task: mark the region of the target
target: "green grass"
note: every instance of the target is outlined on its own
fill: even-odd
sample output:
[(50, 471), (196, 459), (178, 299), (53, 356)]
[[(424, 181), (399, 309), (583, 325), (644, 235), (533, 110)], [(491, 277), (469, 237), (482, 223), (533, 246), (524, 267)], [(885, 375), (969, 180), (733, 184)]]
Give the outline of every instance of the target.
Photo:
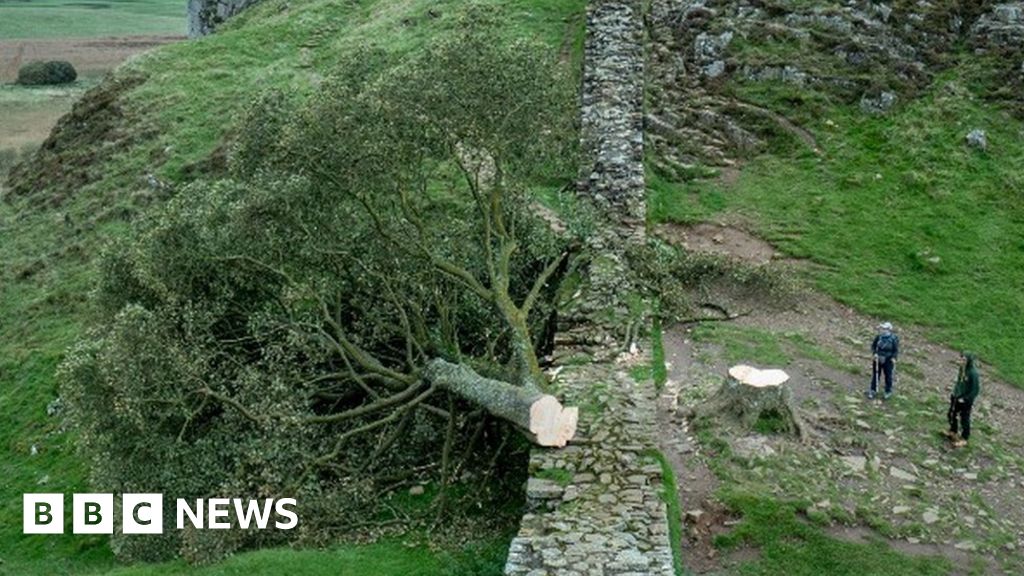
[(462, 549), (436, 551), (419, 542), (409, 541), (387, 541), (366, 545), (349, 545), (323, 550), (270, 549), (241, 554), (213, 566), (193, 567), (180, 562), (175, 562), (118, 568), (105, 572), (109, 576), (163, 576), (180, 575), (215, 576), (247, 576), (253, 574), (295, 574), (298, 566), (303, 576), (329, 575), (376, 576), (408, 575), (413, 576), (497, 576), (502, 573), (508, 546), (507, 539), (466, 544)]
[(785, 574), (789, 576), (817, 576), (823, 574), (834, 576), (879, 576), (942, 575), (949, 574), (951, 567), (945, 559), (906, 556), (895, 551), (883, 541), (861, 544), (842, 541), (828, 536), (819, 528), (798, 517), (796, 504), (739, 492), (730, 492), (721, 496), (726, 505), (743, 515), (742, 522), (730, 532), (716, 538), (715, 545), (727, 551), (743, 544), (760, 550), (759, 559), (742, 563), (734, 573), (746, 576), (752, 576)]
[(783, 344), (783, 340), (769, 332), (753, 328), (741, 327), (724, 324), (700, 324), (693, 329), (692, 336), (695, 342), (715, 343), (723, 347), (723, 356), (728, 363), (733, 364), (744, 362), (758, 364), (762, 367), (766, 365), (784, 366), (793, 359)]
[[(88, 491), (87, 472), (59, 418), (46, 417), (46, 405), (58, 396), (54, 370), (67, 350), (89, 323), (87, 296), (94, 283), (93, 259), (108, 240), (126, 232), (125, 218), (138, 216), (156, 201), (143, 182), (150, 171), (165, 182), (180, 183), (188, 165), (206, 159), (238, 124), (243, 109), (262, 91), (278, 87), (300, 97), (310, 93), (344, 53), (369, 44), (399, 53), (415, 50), (427, 41), (454, 32), (462, 2), (414, 0), (404, 2), (309, 0), (268, 0), (226, 25), (222, 32), (198, 41), (166, 46), (133, 60), (115, 74), (138, 73), (149, 78), (125, 96), (122, 129), (135, 136), (129, 145), (91, 166), (103, 178), (76, 189), (58, 209), (42, 209), (22, 199), (0, 200), (0, 443), (6, 456), (0, 462), (0, 575), (101, 574), (116, 566), (105, 538), (74, 536), (25, 536), (21, 534), (21, 494), (40, 491), (69, 493)], [(333, 566), (333, 573), (370, 574), (449, 574), (451, 552), (388, 545), (378, 549), (343, 547), (330, 551), (268, 551), (244, 554), (198, 574), (247, 574), (320, 573)], [(508, 35), (535, 37), (579, 60), (575, 49), (581, 36), (583, 0), (517, 2), (496, 0), (484, 2), (501, 8), (502, 28)], [(82, 19), (80, 28), (58, 27), (64, 20), (39, 20), (39, 14), (58, 14), (57, 4), (33, 3), (22, 5), (0, 4), (0, 38), (10, 38), (9, 28), (64, 37), (87, 34), (88, 19)], [(132, 4), (137, 32), (173, 8), (176, 25), (184, 25), (184, 2)], [(120, 570), (118, 574), (193, 573), (177, 563)], [(490, 553), (487, 567), (468, 568), (465, 574), (494, 573), (506, 551)], [(42, 182), (36, 193), (44, 199), (51, 193)], [(427, 15), (429, 8), (441, 13), (438, 18)], [(97, 14), (115, 14), (111, 10), (94, 9)], [(34, 444), (39, 455), (30, 456)]]
[(573, 475), (571, 471), (561, 468), (548, 468), (537, 471), (534, 475), (534, 477), (552, 481), (564, 487), (569, 485), (572, 481)]
[[(746, 165), (737, 183), (727, 190), (718, 182), (671, 183), (651, 180), (653, 220), (696, 221), (729, 211), (755, 223), (759, 233), (789, 255), (816, 263), (815, 283), (843, 302), (899, 323), (922, 325), (935, 337), (954, 346), (973, 349), (1005, 379), (1024, 386), (1024, 355), (1019, 354), (1019, 344), (1024, 338), (1024, 324), (1009, 320), (1024, 315), (1024, 214), (1024, 177), (1018, 168), (1024, 160), (1024, 143), (1019, 136), (1024, 124), (983, 101), (983, 64), (974, 61), (943, 74), (922, 97), (881, 118), (867, 117), (853, 107), (831, 106), (809, 126), (817, 135), (825, 155), (761, 156)], [(973, 128), (986, 129), (991, 144), (987, 153), (965, 147), (964, 136)], [(782, 106), (768, 95), (761, 105)]]
[(666, 365), (662, 325), (659, 317), (655, 315), (652, 326), (652, 364), (651, 373), (657, 390), (660, 391), (664, 386), (668, 378), (668, 373)]
[(669, 537), (673, 558), (673, 568), (676, 576), (683, 576), (684, 572), (682, 557), (682, 513), (678, 497), (678, 486), (673, 468), (661, 452), (653, 450), (646, 455), (661, 466), (663, 483), (661, 497), (666, 504), (669, 529)]
[(0, 2), (0, 39), (19, 39), (44, 38), (48, 39), (140, 35), (184, 35), (186, 24), (186, 2), (178, 0), (28, 0), (22, 1)]

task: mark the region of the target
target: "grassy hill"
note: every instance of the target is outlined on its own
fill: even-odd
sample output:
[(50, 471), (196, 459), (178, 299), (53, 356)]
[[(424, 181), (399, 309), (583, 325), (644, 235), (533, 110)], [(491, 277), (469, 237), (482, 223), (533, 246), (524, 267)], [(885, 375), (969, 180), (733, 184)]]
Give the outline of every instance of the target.
[[(20, 168), (0, 206), (0, 433), (6, 455), (0, 466), (0, 574), (192, 574), (182, 563), (117, 569), (105, 538), (22, 536), (21, 493), (86, 491), (86, 471), (58, 417), (46, 413), (58, 394), (53, 372), (69, 346), (90, 323), (87, 297), (94, 280), (93, 260), (109, 239), (125, 233), (131, 220), (166, 200), (187, 181), (221, 171), (230, 138), (250, 100), (276, 87), (299, 97), (310, 94), (344, 54), (368, 45), (404, 54), (452, 31), (465, 2), (413, 0), (267, 0), (208, 38), (162, 48), (129, 63), (84, 97), (34, 162)], [(1015, 348), (1024, 335), (1017, 320), (1024, 311), (1024, 220), (1020, 205), (1024, 123), (991, 95), (997, 86), (996, 63), (957, 46), (953, 57), (884, 116), (864, 115), (857, 102), (836, 98), (815, 88), (774, 81), (752, 83), (737, 77), (719, 83), (723, 93), (791, 119), (815, 138), (818, 154), (783, 134), (729, 171), (699, 165), (686, 177), (649, 170), (651, 222), (726, 221), (758, 233), (792, 258), (804, 261), (808, 276), (823, 291), (866, 312), (921, 326), (936, 341), (973, 348), (1006, 380), (1024, 386), (1024, 361)], [(343, 546), (327, 551), (272, 550), (243, 555), (196, 573), (213, 575), (294, 572), (380, 574), (492, 573), (502, 561), (507, 534), (455, 549), (438, 549), (420, 534), (367, 547)], [(579, 60), (584, 0), (486, 0), (501, 11), (505, 34), (540, 37), (572, 63)], [(741, 47), (749, 58), (784, 57), (809, 70), (828, 64), (820, 51), (798, 46), (783, 51), (766, 40), (749, 37)], [(0, 3), (0, 37), (9, 38), (25, 29), (6, 14), (36, 18), (61, 5)], [(169, 4), (137, 4), (146, 26), (168, 26)], [(974, 127), (987, 130), (990, 147), (984, 151), (965, 147), (964, 136)], [(95, 8), (82, 8), (89, 13), (63, 26), (86, 31)], [(829, 2), (801, 2), (800, 9), (833, 5)], [(468, 559), (477, 553), (485, 559), (479, 565)]]
[[(91, 262), (109, 239), (125, 232), (131, 219), (170, 196), (175, 188), (199, 175), (215, 173), (222, 164), (225, 144), (250, 101), (267, 89), (280, 88), (300, 97), (310, 93), (345, 53), (368, 45), (403, 54), (452, 31), (465, 2), (299, 1), (270, 0), (237, 18), (216, 35), (201, 40), (165, 47), (129, 62), (84, 97), (59, 126), (34, 163), (19, 175), (0, 205), (0, 411), (0, 436), (7, 456), (0, 465), (0, 574), (66, 574), (101, 573), (113, 567), (113, 557), (104, 539), (77, 536), (33, 537), (21, 535), (21, 493), (43, 491), (69, 493), (86, 491), (86, 471), (58, 417), (47, 416), (47, 406), (58, 396), (54, 372), (66, 349), (88, 324), (87, 298), (95, 274)], [(433, 553), (421, 542), (388, 544), (377, 553), (344, 549), (334, 552), (264, 553), (267, 574), (308, 561), (311, 573), (348, 562), (364, 574), (438, 573), (447, 553)], [(539, 38), (570, 57), (579, 48), (582, 30), (582, 0), (552, 2), (484, 1), (498, 10), (505, 33)], [(209, 573), (252, 573), (257, 562), (239, 559)], [(182, 573), (186, 568), (174, 564), (137, 573)], [(503, 558), (506, 541), (497, 543), (497, 556)], [(366, 567), (380, 562), (378, 573)], [(368, 555), (381, 560), (360, 561)]]

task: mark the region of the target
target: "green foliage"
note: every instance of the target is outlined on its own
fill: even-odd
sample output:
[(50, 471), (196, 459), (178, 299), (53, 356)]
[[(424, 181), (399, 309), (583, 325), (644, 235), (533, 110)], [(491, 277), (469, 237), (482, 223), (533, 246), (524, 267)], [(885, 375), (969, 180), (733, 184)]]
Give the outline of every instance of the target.
[[(562, 247), (530, 210), (525, 183), (563, 154), (570, 127), (560, 125), (572, 97), (556, 75), (554, 62), (536, 44), (487, 41), (484, 23), (466, 23), (467, 35), (432, 45), (418, 57), (399, 64), (382, 54), (358, 55), (301, 107), (273, 94), (255, 102), (234, 154), (234, 179), (192, 184), (139, 226), (130, 239), (114, 244), (101, 262), (96, 307), (101, 323), (69, 354), (61, 369), (63, 391), (97, 490), (108, 492), (159, 492), (187, 499), (223, 494), (252, 498), (297, 497), (304, 520), (300, 533), (184, 531), (147, 539), (113, 536), (114, 553), (126, 560), (160, 560), (177, 554), (192, 562), (209, 562), (239, 549), (278, 543), (286, 538), (318, 542), (328, 531), (374, 513), (383, 484), (376, 478), (442, 461), (441, 480), (446, 483), (452, 447), (466, 446), (462, 459), (473, 458), (473, 429), (484, 429), (467, 407), (449, 398), (452, 438), (446, 440), (445, 421), (419, 407), (437, 390), (419, 375), (425, 363), (436, 356), (469, 363), (485, 374), (514, 381), (519, 354), (532, 351), (529, 327), (545, 325), (556, 290), (530, 289)], [(537, 305), (515, 309), (506, 299), (522, 302), (531, 294)], [(501, 436), (491, 432), (480, 449)]]
[(682, 511), (679, 503), (677, 479), (671, 464), (660, 451), (652, 451), (647, 455), (661, 466), (663, 483), (660, 497), (666, 505), (666, 512), (669, 528), (669, 540), (673, 558), (673, 568), (676, 576), (683, 576), (684, 572), (682, 557), (683, 556), (682, 547), (683, 530), (682, 521)]
[(372, 544), (335, 546), (325, 550), (295, 550), (284, 548), (239, 554), (213, 566), (190, 566), (180, 561), (118, 568), (105, 573), (109, 576), (165, 576), (180, 575), (215, 576), (246, 576), (254, 574), (276, 574), (301, 572), (304, 576), (351, 574), (371, 576), (494, 576), (501, 575), (507, 550), (507, 538), (495, 538), (450, 549), (436, 550), (414, 540), (388, 540)]
[(22, 66), (18, 71), (17, 83), (22, 85), (31, 86), (56, 85), (74, 82), (77, 77), (77, 73), (73, 66), (68, 61), (36, 61)]
[(722, 495), (724, 503), (743, 516), (743, 521), (729, 533), (716, 537), (715, 545), (727, 550), (742, 544), (758, 547), (761, 556), (756, 560), (743, 562), (736, 572), (743, 575), (762, 575), (785, 574), (813, 576), (820, 574), (868, 576), (940, 575), (949, 573), (950, 567), (947, 560), (906, 556), (881, 543), (857, 544), (830, 538), (817, 527), (804, 521), (798, 516), (796, 504), (739, 492), (728, 492)]
[[(373, 46), (402, 56), (414, 53), (427, 41), (456, 33), (464, 2), (421, 0), (400, 3), (266, 0), (202, 41), (163, 46), (125, 64), (83, 101), (82, 140), (60, 136), (46, 163), (38, 164), (26, 186), (32, 198), (4, 197), (0, 204), (0, 409), (0, 437), (10, 449), (0, 465), (0, 545), (1, 571), (16, 574), (75, 574), (99, 571), (114, 565), (107, 537), (21, 535), (21, 494), (41, 490), (66, 493), (91, 491), (84, 459), (75, 454), (75, 434), (60, 417), (47, 417), (47, 406), (59, 394), (53, 371), (94, 317), (85, 303), (97, 280), (94, 262), (103, 245), (130, 232), (125, 222), (159, 205), (197, 175), (194, 166), (212, 166), (208, 174), (222, 176), (218, 163), (243, 121), (244, 111), (257, 94), (273, 88), (302, 101), (343, 56), (359, 46)], [(67, 6), (63, 0), (0, 3), (0, 37), (82, 37), (99, 33), (176, 33), (183, 28), (184, 3), (162, 0), (119, 3), (106, 10)], [(501, 39), (529, 37), (544, 41), (551, 52), (582, 36), (582, 0), (511, 2), (497, 0), (482, 3), (499, 8)], [(77, 99), (88, 80), (58, 89), (33, 89), (12, 85), (0, 87), (0, 108), (6, 111), (24, 101)], [(293, 573), (320, 562), (313, 552), (282, 556)], [(156, 192), (144, 183), (146, 173), (171, 186)], [(575, 71), (574, 61), (570, 53), (564, 66)], [(562, 187), (541, 181), (537, 188)], [(245, 573), (264, 573), (249, 565)], [(516, 522), (502, 515), (495, 522)], [(39, 455), (29, 454), (35, 444)]]
[(757, 420), (754, 424), (754, 430), (762, 434), (775, 434), (787, 432), (790, 430), (789, 422), (775, 409), (763, 412), (759, 415)]

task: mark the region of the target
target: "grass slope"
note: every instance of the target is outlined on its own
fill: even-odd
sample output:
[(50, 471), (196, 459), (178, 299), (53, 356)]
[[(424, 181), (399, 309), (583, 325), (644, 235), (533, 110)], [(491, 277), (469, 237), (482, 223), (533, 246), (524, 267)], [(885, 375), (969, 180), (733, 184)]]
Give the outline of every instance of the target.
[[(87, 168), (100, 178), (78, 189), (58, 208), (41, 209), (23, 198), (0, 201), (0, 441), (6, 457), (0, 460), (0, 574), (80, 574), (101, 572), (114, 566), (112, 555), (103, 537), (63, 536), (26, 536), (21, 534), (21, 494), (28, 492), (88, 492), (85, 466), (74, 453), (72, 440), (57, 417), (47, 417), (47, 405), (58, 396), (54, 372), (66, 349), (88, 324), (87, 296), (95, 276), (91, 263), (105, 241), (127, 230), (127, 221), (163, 199), (144, 183), (147, 173), (173, 185), (187, 177), (188, 167), (206, 160), (232, 130), (247, 104), (264, 89), (279, 88), (300, 96), (309, 93), (343, 53), (369, 44), (404, 53), (453, 30), (464, 2), (415, 0), (393, 2), (364, 0), (357, 2), (268, 0), (227, 25), (222, 32), (198, 41), (168, 46), (126, 64), (114, 77), (137, 74), (148, 79), (124, 95), (120, 132), (129, 134), (125, 145), (109, 155), (97, 157)], [(514, 2), (494, 0), (483, 3), (500, 8), (507, 33), (541, 38), (555, 49), (579, 50), (584, 0)], [(232, 561), (207, 573), (274, 574), (301, 569), (317, 574), (342, 556), (360, 558), (357, 550), (342, 549), (335, 552), (268, 552)], [(376, 573), (354, 561), (352, 573), (413, 574), (400, 566)], [(431, 570), (420, 551), (407, 564)], [(47, 197), (46, 179), (34, 186), (37, 197)], [(154, 568), (156, 574), (175, 573), (171, 566)], [(11, 21), (0, 11), (0, 28)], [(270, 568), (258, 568), (265, 560)]]
[(0, 2), (0, 39), (50, 38), (55, 39), (87, 37), (159, 34), (185, 34), (185, 2), (174, 0), (93, 0), (87, 1), (55, 0), (28, 0), (26, 1)]
[[(708, 180), (682, 184), (651, 178), (653, 221), (693, 222), (729, 214), (746, 223), (786, 253), (813, 262), (815, 283), (841, 301), (877, 315), (930, 328), (935, 339), (977, 351), (1006, 380), (1024, 387), (1024, 357), (1019, 352), (1024, 326), (1012, 320), (1024, 314), (1024, 211), (1021, 207), (1024, 179), (1019, 167), (1024, 159), (1023, 123), (983, 100), (986, 61), (964, 56), (965, 62), (941, 75), (926, 94), (883, 117), (868, 117), (854, 107), (824, 105), (807, 121), (824, 153), (820, 158), (810, 153), (766, 155), (748, 162), (734, 186)], [(757, 86), (739, 90), (745, 98), (782, 111), (794, 88)], [(987, 131), (990, 144), (987, 152), (966, 147), (966, 134), (976, 127)]]

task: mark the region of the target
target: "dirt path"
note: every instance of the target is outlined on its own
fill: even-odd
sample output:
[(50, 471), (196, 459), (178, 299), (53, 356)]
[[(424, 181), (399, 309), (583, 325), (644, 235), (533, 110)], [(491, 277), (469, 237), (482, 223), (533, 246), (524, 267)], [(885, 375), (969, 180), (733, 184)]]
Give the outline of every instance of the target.
[[(988, 378), (982, 365), (983, 392), (975, 408), (975, 431), (970, 448), (954, 452), (938, 434), (945, 428), (945, 410), (959, 352), (929, 341), (923, 329), (896, 325), (903, 345), (895, 398), (888, 402), (869, 402), (863, 397), (870, 375), (870, 342), (880, 318), (871, 318), (819, 294), (806, 293), (792, 309), (766, 309), (755, 302), (727, 302), (730, 309), (755, 309), (754, 314), (709, 328), (673, 327), (663, 337), (670, 378), (659, 404), (660, 446), (676, 470), (682, 511), (697, 511), (684, 524), (684, 558), (689, 569), (698, 574), (726, 568), (758, 551), (741, 551), (738, 557), (720, 558), (710, 542), (734, 522), (713, 499), (720, 482), (707, 466), (713, 461), (729, 470), (730, 483), (771, 488), (771, 493), (815, 503), (805, 513), (827, 517), (827, 533), (855, 543), (881, 537), (907, 555), (944, 555), (964, 575), (979, 567), (990, 575), (1021, 568), (1019, 551), (1024, 545), (1024, 391)], [(767, 365), (758, 349), (769, 350), (790, 378), (795, 401), (814, 430), (814, 440), (807, 446), (786, 437), (717, 430), (716, 435), (729, 443), (734, 456), (723, 459), (702, 449), (682, 414), (716, 388), (728, 366), (739, 361)], [(772, 260), (765, 243), (738, 230), (705, 225), (676, 233), (691, 249), (713, 252), (760, 264)]]

